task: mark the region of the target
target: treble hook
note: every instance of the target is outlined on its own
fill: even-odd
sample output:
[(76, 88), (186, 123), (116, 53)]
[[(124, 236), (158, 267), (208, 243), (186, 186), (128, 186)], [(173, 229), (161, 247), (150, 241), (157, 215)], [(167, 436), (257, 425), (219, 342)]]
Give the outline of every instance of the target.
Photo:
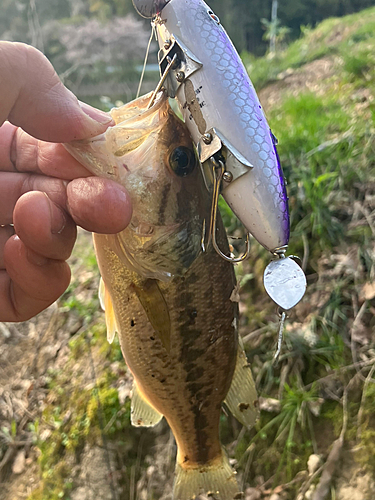
[(220, 256), (225, 260), (232, 263), (238, 263), (243, 261), (249, 257), (250, 249), (251, 246), (250, 241), (250, 235), (251, 234), (247, 233), (246, 240), (246, 250), (244, 254), (240, 257), (236, 258), (225, 255), (221, 250), (218, 245), (216, 239), (216, 229), (218, 205), (218, 201), (220, 192), (221, 183), (225, 169), (224, 163), (221, 159), (217, 160), (213, 157), (210, 158), (213, 166), (213, 176), (214, 180), (213, 187), (213, 197), (211, 209), (211, 218), (209, 234), (212, 240), (213, 247)]

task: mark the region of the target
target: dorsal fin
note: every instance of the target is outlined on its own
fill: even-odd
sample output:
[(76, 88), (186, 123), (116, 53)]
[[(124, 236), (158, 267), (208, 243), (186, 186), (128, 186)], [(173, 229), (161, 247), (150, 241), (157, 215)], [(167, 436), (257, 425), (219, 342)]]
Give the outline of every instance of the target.
[(105, 315), (107, 331), (107, 339), (110, 344), (113, 342), (115, 335), (116, 331), (118, 331), (112, 301), (108, 291), (102, 278), (100, 278), (99, 291), (99, 298), (102, 309), (105, 311)]

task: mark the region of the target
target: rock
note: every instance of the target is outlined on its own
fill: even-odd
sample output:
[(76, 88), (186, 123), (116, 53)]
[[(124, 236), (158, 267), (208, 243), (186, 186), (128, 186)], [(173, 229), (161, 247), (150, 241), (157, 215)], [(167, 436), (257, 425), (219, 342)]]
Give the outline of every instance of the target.
[(323, 406), (324, 400), (323, 398), (319, 398), (315, 401), (312, 401), (308, 402), (308, 405), (309, 409), (314, 416), (317, 417), (320, 415), (322, 404)]
[(70, 311), (65, 326), (66, 331), (71, 335), (73, 335), (78, 332), (78, 331), (81, 327), (83, 323), (83, 318), (79, 317), (79, 315)]
[(127, 398), (130, 397), (131, 390), (131, 386), (127, 384), (123, 384), (125, 385), (121, 385), (118, 389), (118, 396), (120, 405), (123, 406)]
[(304, 499), (307, 500), (312, 500), (313, 496), (314, 493), (316, 489), (316, 485), (312, 484), (308, 490), (305, 494)]
[(49, 429), (46, 429), (42, 431), (40, 435), (40, 438), (42, 442), (47, 441), (50, 437), (52, 433), (53, 432)]
[(79, 473), (75, 479), (76, 489), (70, 493), (71, 500), (87, 500), (92, 499), (109, 500), (113, 498), (112, 489), (118, 491), (116, 469), (115, 465), (116, 463), (115, 452), (108, 450), (108, 453), (103, 449), (98, 446), (92, 447), (86, 445), (81, 457), (81, 465)]
[(87, 492), (86, 488), (82, 487), (78, 487), (73, 493), (72, 496), (71, 496), (73, 500), (87, 500)]
[(11, 333), (9, 329), (5, 323), (0, 323), (0, 333), (2, 333), (5, 338), (8, 339), (11, 337)]
[(156, 468), (154, 465), (152, 465), (147, 468), (146, 474), (148, 478), (152, 477), (155, 472)]
[(15, 474), (21, 474), (24, 472), (26, 459), (24, 450), (20, 450), (17, 454), (12, 466), (12, 472)]
[(307, 463), (309, 474), (310, 475), (314, 474), (321, 464), (321, 459), (319, 455), (313, 454), (309, 456), (309, 458)]
[(258, 489), (250, 487), (246, 489), (245, 494), (245, 500), (260, 500), (261, 498), (261, 493)]
[(372, 300), (375, 296), (375, 283), (368, 282), (363, 285), (360, 295), (361, 300)]
[(345, 484), (342, 478), (338, 481), (337, 488), (337, 500), (366, 500), (374, 498), (375, 484), (373, 479), (370, 473), (363, 473), (363, 471), (358, 468), (355, 475), (350, 478), (349, 482)]

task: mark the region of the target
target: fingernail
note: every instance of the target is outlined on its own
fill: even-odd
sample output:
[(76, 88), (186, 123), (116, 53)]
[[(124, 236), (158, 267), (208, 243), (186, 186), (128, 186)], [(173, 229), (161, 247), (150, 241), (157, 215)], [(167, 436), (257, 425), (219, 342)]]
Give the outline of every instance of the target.
[(49, 198), (46, 192), (42, 193), (45, 195), (48, 202), (50, 212), (51, 228), (51, 234), (61, 234), (64, 229), (66, 225), (66, 218), (62, 210), (55, 205)]
[(79, 100), (79, 104), (81, 108), (84, 112), (86, 114), (91, 118), (101, 124), (110, 124), (111, 122), (115, 123), (114, 122), (111, 116), (107, 113), (103, 111), (97, 109), (87, 104), (80, 101)]
[(39, 254), (28, 248), (27, 251), (27, 258), (31, 264), (41, 267), (47, 264), (49, 260), (45, 257)]

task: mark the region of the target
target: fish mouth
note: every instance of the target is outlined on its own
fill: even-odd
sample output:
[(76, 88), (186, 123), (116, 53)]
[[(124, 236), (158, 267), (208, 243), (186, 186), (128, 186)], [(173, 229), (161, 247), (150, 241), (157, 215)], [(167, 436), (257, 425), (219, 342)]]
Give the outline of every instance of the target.
[(154, 115), (158, 116), (157, 111), (162, 108), (168, 98), (167, 92), (161, 89), (156, 95), (151, 106), (149, 107), (150, 102), (153, 97), (154, 93), (150, 92), (118, 108), (114, 108), (109, 112), (117, 125), (126, 123), (134, 119), (138, 119), (142, 115), (142, 119), (146, 119), (150, 116)]

